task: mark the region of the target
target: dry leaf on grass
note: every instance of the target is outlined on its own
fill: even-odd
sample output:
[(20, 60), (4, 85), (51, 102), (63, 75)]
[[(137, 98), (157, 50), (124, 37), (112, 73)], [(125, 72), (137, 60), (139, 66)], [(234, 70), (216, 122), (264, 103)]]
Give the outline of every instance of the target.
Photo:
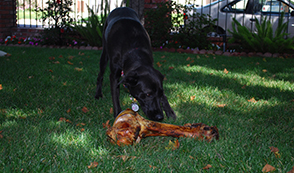
[(98, 166), (98, 162), (95, 162), (95, 161), (91, 163), (88, 167), (88, 169), (94, 168)]
[(274, 153), (276, 158), (281, 158), (281, 155), (279, 153), (279, 149), (275, 147), (271, 146), (272, 147), (269, 147), (272, 153)]
[(102, 123), (104, 129), (105, 128), (110, 128), (112, 126), (109, 124), (110, 120), (107, 120), (106, 123)]
[(268, 71), (265, 69), (261, 70), (265, 73)]
[(73, 65), (73, 63), (69, 61), (66, 62), (70, 65)]
[(216, 106), (221, 108), (226, 106), (226, 104), (219, 104)]
[(252, 98), (247, 101), (249, 102), (256, 103), (257, 102), (253, 96)]
[(63, 117), (62, 116), (59, 120), (59, 122), (63, 122), (72, 123), (71, 121)]
[(111, 106), (109, 113), (112, 114), (113, 114), (113, 108)]
[(204, 167), (202, 168), (205, 170), (209, 170), (207, 169), (212, 168), (212, 165), (208, 164)]
[(84, 106), (82, 109), (83, 112), (86, 113), (89, 111), (87, 107)]
[(74, 70), (79, 71), (79, 72), (83, 70), (83, 68), (81, 68), (75, 67)]
[(155, 169), (158, 167), (150, 165), (149, 166), (150, 168)]
[(174, 150), (178, 149), (180, 145), (178, 139), (176, 139), (173, 143), (170, 139), (169, 142), (169, 143), (167, 147), (164, 148), (167, 150)]
[(262, 172), (271, 172), (276, 170), (275, 167), (272, 166), (268, 164), (267, 164), (263, 167)]
[(124, 162), (128, 160), (129, 159), (134, 159), (137, 157), (135, 156), (130, 156), (124, 155), (120, 155), (116, 157), (118, 157), (121, 158)]
[(292, 168), (288, 173), (294, 173), (294, 165)]
[(85, 131), (85, 129), (83, 128), (81, 128), (81, 132)]
[(3, 138), (2, 132), (4, 131), (0, 131), (0, 139)]
[(195, 96), (190, 96), (190, 99), (191, 101), (195, 99), (197, 97)]
[(1, 83), (0, 86), (0, 90), (4, 89), (3, 88)]
[(163, 65), (159, 63), (161, 62), (158, 62), (156, 63), (158, 67), (161, 67)]
[(229, 72), (225, 67), (224, 72), (226, 74), (230, 73)]

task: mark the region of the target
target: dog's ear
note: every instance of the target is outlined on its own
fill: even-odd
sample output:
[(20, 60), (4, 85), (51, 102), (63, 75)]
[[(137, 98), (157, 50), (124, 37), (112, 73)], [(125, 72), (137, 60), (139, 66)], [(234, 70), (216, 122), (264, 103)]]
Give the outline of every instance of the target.
[(124, 76), (122, 80), (118, 83), (118, 85), (122, 84), (122, 83), (126, 85), (126, 87), (132, 87), (136, 85), (138, 81), (138, 76), (137, 72), (133, 71), (130, 72)]

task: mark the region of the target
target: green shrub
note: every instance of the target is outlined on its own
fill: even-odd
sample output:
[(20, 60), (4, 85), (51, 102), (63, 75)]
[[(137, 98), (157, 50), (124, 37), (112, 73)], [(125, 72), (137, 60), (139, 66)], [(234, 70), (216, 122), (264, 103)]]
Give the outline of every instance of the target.
[(39, 8), (36, 8), (36, 12), (41, 12), (42, 18), (43, 22), (47, 21), (49, 26), (49, 28), (45, 28), (43, 33), (44, 43), (44, 44), (51, 45), (57, 45), (62, 46), (67, 44), (69, 40), (68, 41), (68, 36), (70, 32), (71, 32), (67, 26), (71, 23), (73, 22), (73, 20), (70, 16), (70, 12), (72, 12), (71, 6), (73, 5), (73, 1), (71, 0), (49, 0), (45, 3), (49, 6), (43, 9)]
[(101, 2), (102, 6), (101, 4), (100, 12), (98, 11), (97, 10), (98, 15), (100, 13), (101, 15), (99, 16), (95, 15), (94, 11), (88, 6), (87, 6), (89, 11), (91, 15), (88, 18), (84, 19), (81, 20), (81, 23), (76, 23), (73, 28), (76, 31), (81, 35), (82, 39), (84, 39), (89, 45), (93, 46), (97, 46), (101, 47), (102, 45), (102, 39), (103, 27), (107, 17), (110, 11), (109, 6), (107, 1), (102, 0)]
[(284, 13), (282, 13), (280, 17), (278, 22), (278, 26), (274, 34), (273, 32), (272, 25), (270, 20), (267, 20), (268, 17), (262, 18), (261, 22), (255, 17), (256, 23), (256, 32), (250, 32), (246, 27), (241, 25), (236, 19), (233, 19), (232, 25), (233, 27), (233, 31), (228, 31), (234, 36), (228, 41), (231, 43), (236, 43), (240, 44), (242, 49), (246, 51), (251, 50), (259, 52), (283, 53), (294, 48), (293, 42), (293, 38), (287, 38), (288, 34), (286, 32), (288, 26), (286, 22), (284, 24), (283, 21)]
[[(211, 48), (211, 44), (207, 39), (207, 34), (211, 31), (209, 26), (212, 26), (217, 19), (211, 19), (209, 15), (201, 14), (197, 13), (193, 14), (189, 20), (188, 24), (184, 25), (184, 16), (183, 12), (192, 10), (192, 6), (184, 6), (171, 1), (163, 3), (158, 3), (156, 8), (147, 10), (145, 13), (145, 27), (150, 36), (152, 43), (153, 48), (154, 47), (183, 48), (194, 48), (198, 47), (200, 49), (204, 48), (208, 49)], [(204, 30), (203, 28), (204, 26), (208, 26)]]

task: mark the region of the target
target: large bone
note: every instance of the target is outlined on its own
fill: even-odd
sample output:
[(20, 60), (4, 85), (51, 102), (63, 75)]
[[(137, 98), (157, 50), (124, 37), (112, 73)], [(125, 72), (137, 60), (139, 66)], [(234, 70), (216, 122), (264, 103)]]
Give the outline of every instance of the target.
[(189, 137), (201, 140), (206, 139), (209, 143), (214, 137), (217, 141), (219, 139), (219, 135), (217, 127), (215, 126), (210, 127), (206, 125), (201, 123), (191, 124), (187, 124), (183, 126), (179, 126), (170, 124), (160, 123), (148, 120), (147, 120), (142, 117), (136, 112), (135, 112), (130, 109), (126, 109), (119, 114), (115, 120), (112, 127), (108, 126), (107, 134), (111, 140), (111, 142), (116, 144), (120, 146), (123, 145), (131, 145), (135, 142), (139, 142), (143, 138), (150, 136), (161, 136), (184, 137)]

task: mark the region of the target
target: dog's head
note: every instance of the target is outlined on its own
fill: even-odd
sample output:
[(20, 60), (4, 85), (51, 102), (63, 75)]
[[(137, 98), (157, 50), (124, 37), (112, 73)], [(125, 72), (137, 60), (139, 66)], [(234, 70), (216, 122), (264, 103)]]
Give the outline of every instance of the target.
[(125, 75), (125, 76), (120, 83), (124, 83), (124, 84), (128, 89), (131, 95), (139, 101), (140, 107), (149, 119), (157, 121), (160, 121), (164, 119), (164, 118), (161, 101), (164, 95), (162, 82), (164, 78), (164, 76), (157, 70), (153, 68), (147, 69), (149, 68), (141, 69), (143, 68), (138, 68), (138, 69), (131, 71)]

